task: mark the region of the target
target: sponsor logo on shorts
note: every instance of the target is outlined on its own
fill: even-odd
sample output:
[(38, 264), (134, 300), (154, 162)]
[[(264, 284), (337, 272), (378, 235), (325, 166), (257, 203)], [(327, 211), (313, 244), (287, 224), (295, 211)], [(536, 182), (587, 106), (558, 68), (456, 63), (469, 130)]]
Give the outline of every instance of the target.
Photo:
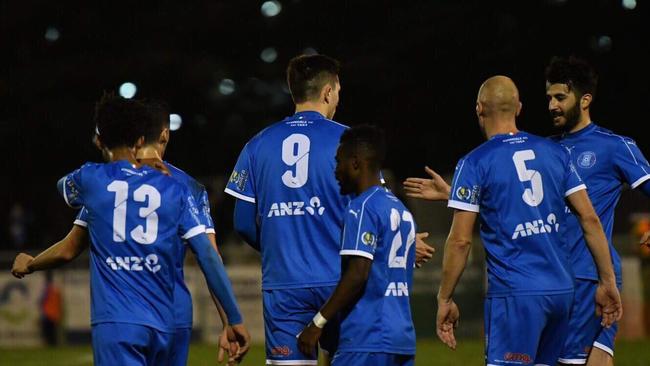
[(286, 357), (292, 354), (292, 350), (287, 346), (286, 345), (282, 346), (273, 347), (270, 353), (274, 356), (279, 356)]
[(532, 362), (533, 361), (531, 356), (527, 354), (523, 353), (506, 352), (504, 356), (504, 361), (509, 361), (515, 363), (528, 364)]

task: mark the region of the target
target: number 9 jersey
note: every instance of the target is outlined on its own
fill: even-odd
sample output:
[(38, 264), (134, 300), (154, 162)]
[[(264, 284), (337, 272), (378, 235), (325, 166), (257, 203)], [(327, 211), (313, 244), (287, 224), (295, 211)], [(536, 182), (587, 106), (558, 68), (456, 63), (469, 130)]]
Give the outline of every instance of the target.
[(503, 134), (494, 136), (460, 160), (456, 168), (449, 199), (448, 206), (456, 209), (480, 213), (480, 232), (486, 253), (488, 276), (488, 287), (487, 296), (538, 295), (560, 294), (573, 291), (573, 281), (568, 262), (568, 248), (564, 239), (566, 227), (565, 198), (575, 192), (586, 188), (571, 163), (568, 151), (550, 140), (523, 132), (515, 134)]
[(344, 209), (349, 200), (340, 195), (339, 187), (334, 175), (336, 151), (340, 137), (347, 127), (325, 118), (319, 112), (300, 112), (261, 131), (246, 144), (241, 153), (225, 190), (229, 194), (241, 200), (256, 204), (262, 259), (262, 289), (266, 290), (336, 286), (340, 276), (339, 242), (342, 226)]
[(175, 332), (174, 300), (175, 264), (181, 241), (205, 232), (205, 226), (201, 225), (198, 216), (199, 212), (187, 187), (147, 166), (136, 168), (126, 160), (104, 164), (88, 163), (59, 181), (59, 188), (67, 204), (74, 208), (85, 207), (91, 243), (91, 325), (107, 322), (139, 324), (165, 332)]

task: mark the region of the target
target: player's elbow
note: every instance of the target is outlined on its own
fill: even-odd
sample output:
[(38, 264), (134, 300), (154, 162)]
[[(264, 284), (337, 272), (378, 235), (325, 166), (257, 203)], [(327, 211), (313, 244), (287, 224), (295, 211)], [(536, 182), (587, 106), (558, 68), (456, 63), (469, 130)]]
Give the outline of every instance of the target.
[(449, 248), (455, 250), (464, 251), (468, 251), (471, 247), (472, 243), (471, 238), (453, 237), (449, 237), (447, 241), (447, 248)]
[(595, 230), (602, 229), (601, 222), (598, 216), (594, 210), (590, 212), (585, 214), (580, 215), (580, 221), (583, 228), (586, 233), (591, 230)]

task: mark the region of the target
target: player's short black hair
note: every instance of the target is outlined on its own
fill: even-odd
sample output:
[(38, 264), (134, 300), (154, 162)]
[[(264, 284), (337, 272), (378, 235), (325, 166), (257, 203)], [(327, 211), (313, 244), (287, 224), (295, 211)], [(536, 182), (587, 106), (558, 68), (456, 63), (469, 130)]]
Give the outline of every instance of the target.
[(340, 63), (336, 60), (330, 57), (323, 55), (318, 54), (314, 55), (301, 55), (293, 58), (289, 63), (287, 69), (287, 82), (293, 99), (295, 104), (306, 102), (317, 98), (320, 91), (326, 83), (334, 83), (340, 71)]
[(361, 155), (366, 159), (370, 167), (377, 170), (381, 169), (386, 155), (386, 145), (384, 132), (381, 128), (371, 125), (359, 125), (346, 130), (342, 135), (340, 139), (340, 145), (344, 150)]
[(151, 115), (147, 107), (143, 102), (133, 99), (126, 99), (111, 92), (104, 94), (95, 106), (95, 111), (94, 120), (96, 127), (96, 131), (103, 145), (110, 149), (118, 147), (133, 147), (139, 138), (144, 136), (145, 125), (149, 123)]
[(144, 138), (144, 143), (147, 144), (157, 142), (163, 129), (165, 128), (169, 128), (170, 124), (170, 116), (167, 104), (159, 100), (151, 100), (147, 102), (147, 106), (151, 115), (149, 122), (145, 125)]
[(567, 85), (569, 89), (574, 91), (579, 98), (586, 94), (590, 94), (595, 98), (598, 80), (598, 76), (594, 68), (586, 61), (576, 57), (572, 56), (567, 58), (559, 57), (554, 57), (546, 69), (546, 81), (551, 84), (561, 83)]

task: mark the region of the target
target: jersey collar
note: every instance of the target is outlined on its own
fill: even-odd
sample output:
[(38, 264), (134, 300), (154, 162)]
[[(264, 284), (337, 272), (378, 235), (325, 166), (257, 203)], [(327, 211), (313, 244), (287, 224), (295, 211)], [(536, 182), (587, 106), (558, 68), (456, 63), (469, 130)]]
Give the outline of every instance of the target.
[(293, 117), (294, 119), (303, 120), (325, 119), (325, 116), (320, 113), (316, 111), (302, 111), (294, 114)]
[(568, 132), (563, 134), (563, 138), (572, 138), (581, 136), (590, 133), (596, 129), (597, 125), (592, 121), (592, 122), (582, 129), (572, 133), (568, 133)]

